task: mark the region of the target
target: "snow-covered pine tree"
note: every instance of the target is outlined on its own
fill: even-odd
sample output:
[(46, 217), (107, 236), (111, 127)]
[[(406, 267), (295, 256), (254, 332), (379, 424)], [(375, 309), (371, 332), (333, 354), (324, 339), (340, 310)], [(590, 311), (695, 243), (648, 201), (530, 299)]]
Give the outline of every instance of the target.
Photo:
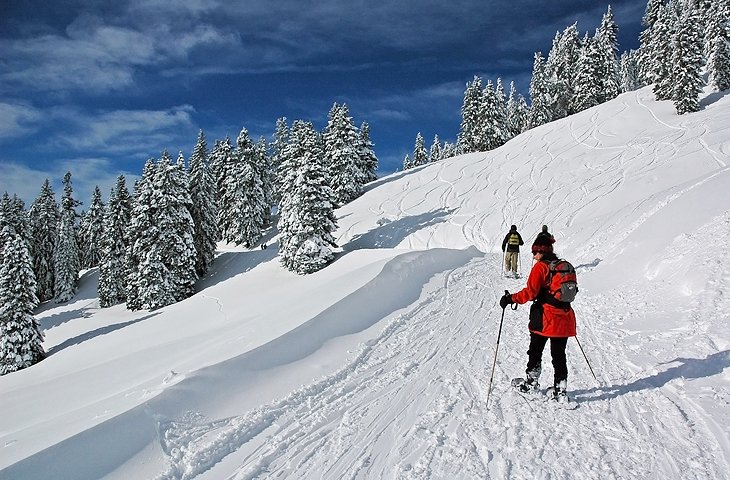
[(510, 91), (507, 103), (507, 126), (509, 133), (509, 137), (511, 138), (521, 133), (525, 126), (527, 114), (529, 110), (523, 96), (517, 93), (514, 82), (510, 82)]
[(620, 66), (617, 55), (618, 49), (618, 27), (615, 22), (612, 10), (609, 5), (600, 25), (596, 32), (595, 38), (599, 53), (597, 65), (599, 69), (600, 81), (600, 94), (598, 98), (600, 104), (617, 97), (621, 92), (621, 85)]
[(58, 231), (60, 216), (59, 206), (49, 181), (46, 179), (38, 196), (33, 203), (29, 212), (29, 223), (31, 243), (31, 257), (33, 261), (33, 268), (36, 278), (37, 289), (36, 294), (39, 301), (43, 302), (53, 298), (54, 276), (53, 258)]
[(79, 236), (78, 241), (81, 254), (81, 264), (82, 268), (91, 268), (99, 265), (101, 257), (101, 240), (103, 233), (103, 225), (104, 205), (102, 201), (100, 188), (97, 185), (92, 195), (92, 199), (88, 210), (82, 215), (79, 227)]
[(657, 100), (667, 100), (671, 99), (673, 95), (674, 75), (674, 67), (672, 63), (674, 56), (674, 45), (673, 39), (675, 35), (676, 17), (676, 9), (671, 5), (661, 5), (659, 9), (657, 18), (654, 24), (653, 31), (654, 38), (652, 54), (656, 56), (653, 64), (654, 70), (652, 75), (653, 91)]
[(601, 93), (602, 83), (601, 77), (602, 73), (600, 64), (602, 56), (599, 45), (595, 38), (591, 38), (587, 35), (583, 38), (581, 53), (578, 60), (576, 82), (574, 86), (574, 108), (577, 112), (585, 110), (599, 104), (603, 94)]
[(334, 194), (334, 200), (337, 206), (341, 206), (357, 198), (362, 192), (362, 176), (359, 168), (358, 133), (349, 114), (349, 107), (345, 104), (339, 105), (335, 102), (328, 115), (328, 123), (322, 135), (324, 142), (326, 163), (328, 167), (330, 185)]
[(642, 85), (648, 85), (655, 82), (655, 73), (658, 68), (656, 64), (657, 59), (655, 56), (656, 45), (658, 41), (654, 25), (658, 18), (660, 9), (664, 0), (647, 0), (647, 4), (645, 13), (642, 19), (642, 25), (646, 28), (639, 34), (640, 46), (637, 56), (637, 62), (639, 69), (639, 78)]
[(241, 244), (249, 248), (258, 242), (262, 233), (263, 220), (261, 206), (264, 202), (264, 194), (257, 164), (257, 149), (249, 135), (247, 129), (243, 128), (237, 138), (237, 145), (226, 168), (227, 173), (224, 182), (222, 201), (228, 211), (219, 213), (221, 220), (222, 236), (226, 241), (237, 244)]
[(166, 150), (157, 164), (148, 163), (136, 190), (137, 195), (130, 224), (130, 232), (134, 235), (127, 254), (130, 270), (128, 276), (127, 305), (131, 310), (145, 309), (154, 310), (184, 299), (192, 295), (197, 277), (195, 269), (196, 251), (193, 237), (194, 226), (190, 211), (191, 204), (184, 167), (180, 162), (174, 163)]
[(291, 148), (289, 159), (296, 168), (297, 174), (289, 177), (293, 182), (282, 199), (280, 217), (278, 226), (280, 233), (279, 255), (282, 263), (288, 270), (301, 274), (312, 273), (322, 268), (333, 259), (332, 248), (336, 246), (332, 233), (336, 228), (336, 219), (332, 200), (334, 193), (329, 186), (326, 178), (323, 152), (317, 138), (317, 133), (310, 122), (296, 121), (292, 127), (290, 140)]
[(508, 139), (507, 130), (507, 115), (503, 87), (500, 79), (498, 79), (496, 89), (489, 79), (482, 95), (482, 107), (484, 111), (484, 122), (482, 132), (483, 150), (491, 150), (497, 148), (505, 143)]
[(223, 239), (223, 222), (227, 220), (224, 211), (227, 207), (227, 202), (231, 200), (226, 196), (227, 183), (227, 174), (232, 162), (233, 148), (230, 138), (226, 137), (223, 141), (216, 140), (213, 148), (210, 153), (210, 169), (215, 183), (216, 195), (216, 200), (218, 208), (218, 216), (217, 221), (219, 236), (218, 240)]
[(433, 141), (429, 150), (428, 157), (428, 162), (430, 163), (437, 162), (441, 160), (441, 143), (438, 134), (435, 134)]
[(411, 169), (414, 167), (413, 163), (410, 158), (410, 154), (406, 154), (403, 161), (403, 170), (406, 170)]
[(540, 52), (534, 53), (533, 71), (530, 84), (530, 91), (531, 105), (527, 120), (527, 128), (531, 129), (549, 122), (553, 120), (553, 113), (552, 109), (553, 101), (550, 84), (545, 67), (545, 61)]
[(707, 59), (707, 70), (709, 74), (709, 84), (719, 91), (730, 89), (730, 4), (718, 2), (715, 2), (709, 10), (706, 29)]
[(574, 87), (576, 74), (576, 69), (581, 47), (577, 24), (574, 23), (563, 31), (557, 33), (555, 38), (545, 66), (547, 76), (554, 85), (554, 100), (555, 107), (554, 119), (561, 118), (575, 112), (573, 108)]
[(363, 121), (359, 129), (358, 146), (358, 158), (359, 168), (361, 172), (362, 180), (363, 185), (371, 182), (377, 180), (378, 159), (373, 149), (374, 145), (370, 138), (370, 129), (369, 124), (365, 121)]
[(99, 280), (98, 291), (99, 301), (102, 308), (113, 306), (126, 300), (126, 281), (128, 273), (125, 261), (125, 255), (128, 242), (126, 229), (130, 223), (132, 205), (130, 195), (126, 185), (126, 180), (123, 175), (119, 175), (115, 185), (112, 189), (106, 206), (104, 210), (103, 227), (101, 242), (101, 258), (99, 266)]
[[(27, 243), (30, 249), (30, 229), (29, 220), (23, 200), (18, 197), (14, 194), (11, 198), (6, 191), (0, 200), (0, 233), (5, 226), (11, 226), (14, 231)], [(4, 243), (0, 236), (0, 250), (2, 250)]]
[(284, 161), (284, 157), (289, 140), (289, 129), (286, 117), (281, 117), (277, 119), (274, 135), (274, 139), (271, 145), (271, 165), (273, 173), (273, 195), (274, 203), (278, 204), (281, 198), (281, 185), (285, 176), (281, 170), (281, 166)]
[(76, 209), (81, 203), (73, 198), (73, 189), (71, 179), (71, 172), (66, 172), (63, 181), (64, 192), (61, 202), (61, 207), (56, 246), (54, 253), (54, 294), (56, 303), (63, 303), (73, 298), (78, 282), (81, 265), (80, 253), (77, 241), (77, 227), (76, 223), (77, 217)]
[(415, 141), (412, 160), (413, 167), (424, 165), (428, 163), (428, 154), (426, 150), (425, 145), (424, 139), (420, 132), (418, 132)]
[(621, 71), (621, 87), (623, 92), (633, 91), (641, 87), (641, 83), (639, 76), (639, 70), (637, 62), (637, 51), (633, 50), (622, 52), (620, 61)]
[(244, 127), (237, 137), (235, 150), (228, 152), (225, 141), (221, 146), (223, 147), (221, 151), (223, 155), (219, 163), (218, 189), (219, 197), (218, 224), (221, 231), (221, 238), (229, 243), (242, 244), (244, 240), (241, 231), (241, 220), (245, 213), (242, 209), (243, 186), (245, 182), (244, 162), (254, 157), (254, 146), (247, 131)]
[(695, 8), (689, 5), (683, 9), (682, 16), (676, 27), (675, 35), (673, 39), (673, 56), (672, 60), (674, 76), (672, 98), (678, 114), (699, 111), (699, 95), (702, 91), (703, 81), (701, 74), (703, 64), (702, 45), (702, 27), (699, 22), (699, 16)]
[(45, 354), (42, 344), (43, 336), (38, 323), (32, 313), (38, 302), (35, 292), (37, 288), (31, 260), (26, 241), (9, 225), (5, 225), (0, 235), (5, 240), (0, 257), (0, 375), (16, 371), (30, 366), (44, 358)]
[(207, 273), (214, 259), (217, 241), (220, 236), (217, 223), (217, 207), (215, 182), (209, 167), (207, 143), (203, 129), (201, 129), (189, 161), (189, 173), (191, 208), (191, 214), (194, 224), (194, 239), (196, 250), (196, 272), (201, 277)]
[(267, 150), (267, 143), (265, 137), (260, 137), (258, 142), (255, 147), (256, 155), (255, 167), (258, 175), (261, 181), (261, 188), (263, 193), (259, 207), (261, 211), (261, 217), (262, 221), (261, 228), (262, 233), (267, 228), (271, 226), (272, 212), (272, 207), (274, 204), (274, 171), (271, 163), (271, 159)]
[[(135, 182), (130, 219), (126, 231), (127, 246), (125, 252), (126, 277), (125, 292), (127, 306), (128, 310), (138, 310), (145, 308), (143, 295), (148, 293), (142, 291), (142, 262), (149, 263), (154, 240), (157, 235), (157, 227), (153, 214), (155, 208), (154, 199), (156, 194), (155, 183), (156, 168), (154, 159), (148, 159), (143, 169), (142, 176)], [(154, 272), (150, 267), (146, 265), (146, 270)]]
[(442, 151), (441, 154), (442, 159), (452, 158), (453, 157), (457, 155), (457, 146), (453, 143), (446, 141), (445, 141), (443, 145)]
[(461, 116), (462, 118), (457, 143), (457, 149), (461, 154), (475, 152), (483, 150), (483, 129), (484, 119), (482, 81), (481, 77), (475, 76), (472, 81), (467, 83), (461, 110)]

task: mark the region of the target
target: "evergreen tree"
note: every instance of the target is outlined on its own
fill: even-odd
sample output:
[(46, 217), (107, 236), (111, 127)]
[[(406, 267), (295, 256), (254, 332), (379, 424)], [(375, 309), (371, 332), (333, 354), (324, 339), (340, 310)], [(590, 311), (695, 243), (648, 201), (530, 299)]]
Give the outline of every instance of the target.
[(61, 202), (61, 208), (56, 247), (54, 254), (54, 294), (56, 303), (63, 303), (73, 298), (78, 282), (81, 265), (80, 253), (77, 241), (76, 223), (77, 215), (75, 208), (82, 204), (73, 198), (73, 191), (70, 172), (66, 172), (63, 180), (64, 192)]
[(31, 244), (31, 256), (33, 260), (33, 268), (36, 279), (37, 288), (36, 295), (39, 301), (43, 302), (53, 298), (54, 286), (54, 271), (53, 260), (60, 217), (59, 206), (55, 199), (54, 193), (47, 178), (42, 187), (39, 195), (33, 203), (29, 212), (29, 221)]
[(260, 215), (262, 222), (260, 228), (262, 231), (271, 226), (272, 210), (274, 203), (274, 173), (270, 157), (268, 153), (266, 141), (264, 137), (260, 137), (255, 149), (256, 153), (255, 162), (256, 173), (260, 179), (261, 187), (263, 193), (260, 204), (258, 206), (261, 212)]
[(104, 210), (103, 223), (103, 229), (101, 239), (101, 257), (99, 267), (99, 280), (98, 291), (99, 301), (102, 308), (113, 306), (126, 300), (126, 280), (128, 273), (125, 261), (125, 257), (128, 240), (126, 230), (130, 223), (132, 204), (130, 195), (126, 185), (126, 180), (123, 175), (119, 175), (115, 185), (111, 191), (108, 202)]
[(603, 81), (601, 80), (602, 68), (600, 64), (602, 55), (599, 44), (594, 38), (590, 38), (586, 35), (583, 41), (583, 47), (578, 61), (576, 82), (575, 86), (574, 107), (577, 112), (582, 111), (600, 104), (603, 95), (602, 91), (603, 85)]
[(274, 203), (278, 204), (281, 198), (281, 186), (284, 176), (281, 170), (281, 166), (284, 161), (284, 156), (289, 140), (289, 129), (286, 117), (282, 117), (276, 120), (276, 126), (274, 136), (274, 140), (271, 145), (271, 167), (273, 171), (273, 195)]
[(615, 22), (610, 5), (603, 16), (601, 24), (596, 32), (595, 39), (598, 51), (597, 64), (600, 81), (599, 97), (598, 98), (599, 103), (603, 103), (617, 97), (621, 91), (621, 86), (620, 65), (617, 57), (618, 47), (618, 27)]
[(406, 154), (403, 161), (403, 170), (408, 170), (413, 168), (414, 167), (413, 163), (410, 158), (410, 154)]
[(359, 168), (361, 172), (363, 185), (371, 182), (377, 180), (378, 159), (375, 154), (373, 148), (373, 144), (370, 138), (370, 128), (368, 123), (363, 121), (359, 129), (358, 148)]
[(555, 38), (545, 66), (546, 76), (553, 85), (554, 93), (554, 119), (562, 118), (575, 112), (574, 105), (574, 87), (576, 79), (576, 70), (581, 48), (580, 40), (576, 23), (565, 29), (562, 33), (557, 33)]
[(673, 95), (674, 73), (674, 67), (672, 63), (674, 56), (673, 40), (675, 28), (675, 20), (676, 10), (670, 5), (666, 6), (662, 5), (659, 10), (657, 19), (653, 28), (653, 35), (655, 35), (653, 54), (655, 55), (654, 66), (654, 70), (651, 77), (654, 84), (653, 91), (657, 100), (667, 100), (671, 99)]
[(444, 159), (451, 158), (457, 155), (457, 148), (455, 144), (445, 141), (441, 153), (441, 158)]
[(339, 105), (335, 103), (329, 113), (328, 118), (328, 123), (322, 135), (325, 147), (325, 156), (329, 170), (330, 185), (335, 196), (334, 199), (337, 206), (343, 205), (358, 197), (362, 192), (362, 176), (359, 167), (359, 154), (358, 149), (359, 135), (349, 115), (349, 110), (346, 104)]
[(534, 54), (533, 72), (530, 85), (530, 91), (531, 105), (527, 121), (527, 128), (531, 129), (549, 122), (553, 119), (552, 105), (553, 101), (551, 91), (550, 83), (547, 77), (544, 60), (540, 52)]
[(698, 21), (699, 17), (694, 8), (687, 6), (684, 10), (673, 40), (673, 57), (674, 75), (672, 99), (679, 115), (699, 110), (699, 95), (702, 91), (703, 81), (701, 76), (702, 62), (702, 45), (701, 26)]
[(633, 91), (641, 87), (641, 83), (639, 76), (639, 70), (637, 62), (637, 53), (634, 49), (623, 53), (620, 60), (621, 72), (621, 88), (623, 92)]
[(280, 217), (278, 226), (280, 233), (279, 255), (282, 263), (288, 270), (301, 274), (311, 273), (322, 268), (333, 259), (332, 248), (336, 246), (332, 233), (336, 228), (336, 220), (332, 200), (334, 193), (328, 185), (323, 160), (323, 153), (313, 126), (308, 122), (297, 121), (292, 126), (290, 142), (292, 147), (288, 156), (293, 165), (296, 165), (296, 174), (289, 177), (293, 182), (282, 198)]
[(244, 127), (237, 137), (235, 150), (228, 151), (226, 142), (222, 144), (221, 157), (219, 169), (218, 188), (219, 198), (218, 222), (222, 239), (229, 243), (242, 244), (245, 240), (241, 232), (241, 219), (244, 215), (247, 207), (243, 206), (243, 193), (246, 172), (244, 162), (248, 162), (254, 155), (254, 146), (247, 131)]
[(88, 211), (83, 214), (79, 227), (79, 237), (78, 242), (80, 247), (82, 268), (91, 268), (99, 265), (101, 256), (101, 240), (103, 233), (103, 225), (104, 205), (102, 201), (100, 189), (97, 185), (92, 195), (91, 203)]
[(507, 103), (507, 126), (510, 138), (511, 138), (521, 133), (525, 128), (527, 116), (529, 110), (523, 96), (517, 93), (514, 82), (510, 82), (510, 91)]
[(480, 77), (475, 76), (473, 80), (467, 83), (461, 110), (462, 119), (458, 136), (457, 144), (459, 153), (469, 153), (483, 150), (483, 136), (484, 112), (482, 106), (483, 102), (482, 81)]
[(215, 183), (209, 166), (207, 144), (204, 132), (200, 129), (197, 141), (190, 158), (189, 167), (189, 172), (191, 207), (191, 214), (194, 225), (194, 240), (196, 252), (196, 260), (195, 265), (197, 274), (201, 277), (207, 273), (214, 259), (217, 241), (220, 236), (217, 223), (217, 208)]
[(505, 143), (509, 137), (507, 133), (507, 119), (506, 104), (501, 79), (498, 79), (496, 88), (492, 85), (491, 81), (487, 81), (487, 86), (483, 89), (482, 104), (484, 122), (482, 128), (482, 141), (484, 150), (491, 150), (497, 148)]
[(434, 137), (433, 141), (429, 150), (428, 157), (428, 161), (431, 163), (439, 161), (442, 159), (441, 152), (441, 146), (440, 139), (437, 133)]
[(132, 213), (130, 228), (131, 235), (128, 251), (128, 266), (131, 266), (128, 276), (127, 305), (131, 310), (144, 309), (154, 310), (184, 299), (193, 294), (195, 281), (197, 277), (195, 269), (196, 253), (194, 239), (194, 224), (190, 214), (191, 202), (184, 166), (181, 162), (174, 163), (166, 150), (157, 164), (147, 163), (137, 190), (137, 197)]
[(32, 313), (38, 302), (35, 292), (37, 288), (31, 260), (26, 241), (9, 225), (5, 225), (0, 235), (5, 241), (0, 256), (0, 375), (16, 371), (30, 366), (44, 358), (45, 354), (42, 344), (43, 336), (38, 323)]
[(647, 85), (655, 82), (655, 73), (658, 69), (656, 54), (658, 39), (654, 26), (659, 16), (659, 12), (662, 6), (663, 0), (648, 0), (646, 10), (642, 20), (642, 24), (645, 28), (640, 34), (640, 46), (637, 57), (637, 61), (639, 69), (639, 77), (642, 85)]
[(412, 161), (413, 167), (424, 165), (428, 163), (428, 154), (425, 147), (424, 139), (419, 131), (416, 137), (415, 142)]
[(709, 73), (709, 84), (719, 91), (730, 89), (730, 5), (723, 5), (717, 2), (709, 9), (706, 40), (707, 48), (707, 69)]
[(10, 239), (3, 238), (2, 233), (5, 226), (10, 226), (13, 232), (16, 232), (27, 244), (30, 250), (30, 228), (29, 221), (24, 202), (15, 194), (11, 198), (6, 191), (0, 201), (0, 253), (5, 243)]

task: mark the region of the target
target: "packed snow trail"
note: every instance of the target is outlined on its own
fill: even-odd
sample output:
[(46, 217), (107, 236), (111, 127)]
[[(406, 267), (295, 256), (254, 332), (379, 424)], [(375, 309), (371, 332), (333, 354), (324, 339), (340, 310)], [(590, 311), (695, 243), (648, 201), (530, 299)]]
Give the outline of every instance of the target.
[[(491, 254), (440, 276), (439, 282), (406, 311), (390, 319), (380, 334), (363, 345), (353, 361), (338, 372), (303, 388), (284, 399), (228, 419), (188, 419), (163, 425), (164, 450), (171, 452), (170, 467), (160, 478), (302, 479), (385, 478), (412, 479), (487, 478), (679, 478), (691, 471), (693, 478), (721, 478), (728, 472), (726, 431), (712, 423), (701, 407), (675, 387), (680, 379), (660, 364), (655, 373), (628, 372), (628, 347), (610, 327), (608, 298), (582, 296), (576, 303), (581, 341), (603, 385), (597, 387), (575, 342), (569, 342), (569, 389), (580, 404), (576, 411), (564, 411), (550, 403), (528, 402), (509, 390), (509, 379), (523, 374), (528, 336), (526, 329), (527, 306), (506, 312), (490, 407), (484, 405), (501, 311), (497, 304), (500, 291), (520, 289), (524, 280), (502, 279), (500, 273), (501, 256)], [(549, 385), (552, 375), (548, 347), (543, 362), (542, 384)], [(707, 362), (727, 367), (727, 350)]]

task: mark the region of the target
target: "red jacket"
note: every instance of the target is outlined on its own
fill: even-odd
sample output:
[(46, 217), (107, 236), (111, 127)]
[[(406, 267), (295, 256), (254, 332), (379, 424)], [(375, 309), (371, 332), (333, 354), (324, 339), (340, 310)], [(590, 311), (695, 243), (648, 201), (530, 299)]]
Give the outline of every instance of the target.
[[(530, 331), (546, 337), (567, 337), (576, 336), (576, 323), (575, 314), (572, 308), (565, 309), (559, 308), (549, 304), (543, 304), (543, 326), (542, 331), (530, 330)], [(526, 287), (518, 292), (511, 295), (512, 300), (516, 303), (523, 304), (536, 299), (542, 287), (547, 286), (549, 275), (549, 264), (544, 261), (538, 261), (532, 268), (528, 278)]]

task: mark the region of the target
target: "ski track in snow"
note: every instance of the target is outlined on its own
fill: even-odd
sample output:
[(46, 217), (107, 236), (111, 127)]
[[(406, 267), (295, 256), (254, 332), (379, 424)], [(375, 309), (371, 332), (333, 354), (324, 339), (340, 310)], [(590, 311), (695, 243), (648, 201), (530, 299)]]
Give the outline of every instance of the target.
[[(524, 280), (501, 279), (501, 256), (490, 255), (443, 275), (441, 286), (432, 290), (408, 310), (389, 320), (380, 335), (363, 345), (353, 361), (339, 371), (280, 400), (232, 418), (209, 421), (194, 416), (160, 425), (160, 438), (171, 464), (159, 479), (189, 479), (213, 469), (215, 478), (246, 479), (304, 479), (316, 472), (322, 479), (391, 478), (396, 479), (568, 478), (611, 479), (640, 478), (681, 478), (689, 471), (697, 479), (723, 478), (728, 470), (727, 426), (715, 424), (697, 402), (684, 393), (685, 379), (663, 374), (661, 360), (649, 375), (637, 367), (628, 370), (634, 337), (621, 338), (624, 332), (611, 317), (614, 298), (595, 296), (577, 301), (580, 340), (602, 385), (597, 385), (573, 339), (569, 343), (570, 388), (580, 407), (572, 411), (561, 410), (549, 402), (529, 401), (509, 390), (509, 379), (523, 373), (527, 350), (526, 306), (506, 311), (489, 408), (485, 403), (501, 311), (492, 295), (507, 288), (516, 292)], [(687, 331), (668, 331), (643, 341), (656, 341), (658, 357), (663, 344), (681, 342)], [(730, 280), (730, 264), (716, 265), (719, 278), (708, 296), (721, 294)], [(693, 349), (700, 357), (713, 349), (697, 331)], [(548, 347), (543, 363), (543, 383), (547, 385), (552, 376)], [(231, 454), (222, 473), (216, 465)], [(641, 302), (627, 294), (620, 301)], [(708, 311), (688, 312), (697, 318)]]

